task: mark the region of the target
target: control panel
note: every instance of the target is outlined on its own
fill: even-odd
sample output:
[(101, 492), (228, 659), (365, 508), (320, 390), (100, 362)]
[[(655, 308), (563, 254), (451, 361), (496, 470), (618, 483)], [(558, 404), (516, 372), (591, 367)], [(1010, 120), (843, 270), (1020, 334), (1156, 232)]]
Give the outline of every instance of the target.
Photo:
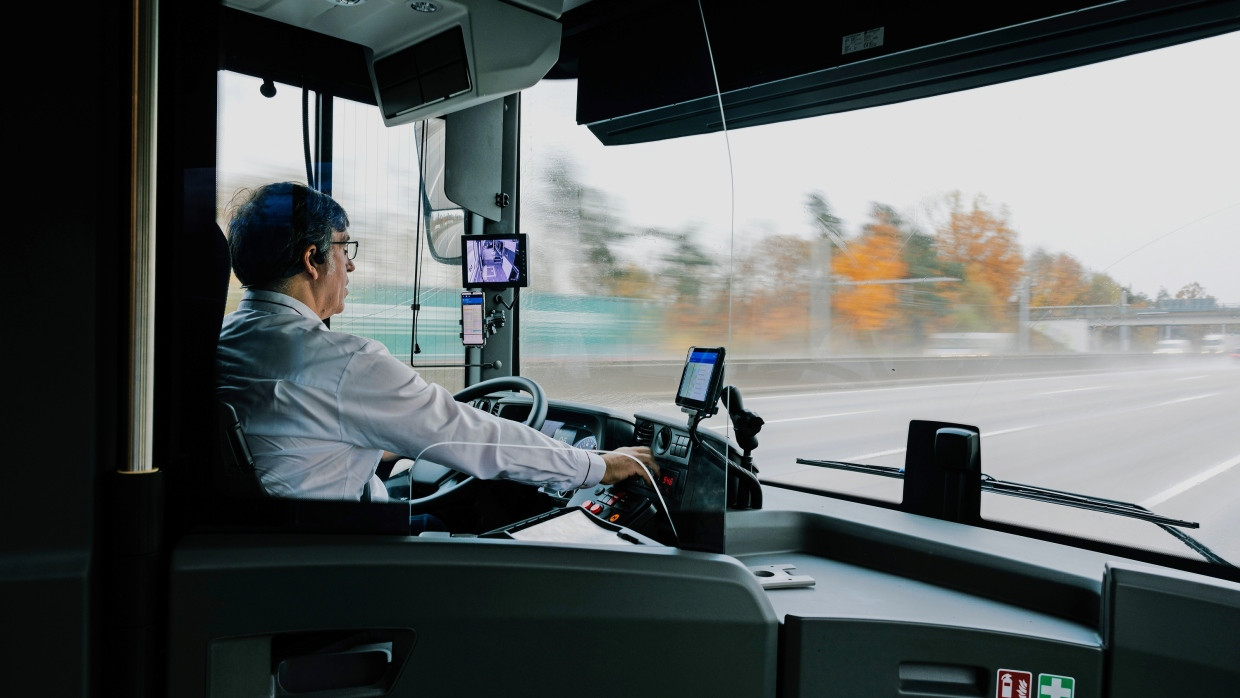
[(696, 438), (691, 438), (687, 425), (664, 415), (637, 414), (634, 434), (637, 444), (650, 446), (660, 472), (655, 475), (656, 493), (644, 479), (635, 477), (620, 483), (578, 490), (567, 505), (580, 507), (601, 521), (630, 528), (665, 544), (685, 543), (685, 536), (715, 538), (716, 534), (703, 532), (703, 528), (718, 526), (724, 510), (727, 466), (722, 458), (737, 458), (735, 449), (723, 437), (700, 429)]
[(628, 487), (623, 482), (615, 485), (600, 485), (590, 490), (581, 490), (570, 500), (570, 506), (579, 506), (589, 513), (606, 522), (635, 529), (642, 527), (655, 515), (657, 508), (650, 498)]

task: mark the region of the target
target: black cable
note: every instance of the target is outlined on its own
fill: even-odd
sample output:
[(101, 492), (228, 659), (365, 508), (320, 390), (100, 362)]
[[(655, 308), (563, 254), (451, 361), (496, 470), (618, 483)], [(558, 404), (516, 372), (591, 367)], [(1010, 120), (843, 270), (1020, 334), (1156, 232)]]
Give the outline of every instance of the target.
[(729, 461), (729, 472), (735, 474), (740, 480), (744, 480), (747, 485), (746, 492), (747, 496), (742, 505), (740, 487), (740, 483), (738, 483), (736, 504), (737, 508), (752, 509), (761, 509), (763, 505), (763, 496), (760, 481), (755, 473), (742, 466)]
[(761, 483), (756, 474), (757, 468), (753, 465), (752, 452), (757, 446), (756, 434), (765, 422), (762, 418), (744, 408), (740, 390), (730, 384), (722, 389), (720, 396), (734, 425), (737, 441), (743, 450), (740, 463), (735, 463), (726, 455), (719, 452), (699, 438), (697, 426), (706, 415), (706, 411), (694, 412), (689, 424), (689, 437), (695, 447), (708, 449), (725, 464), (725, 477), (736, 476), (735, 499), (731, 503), (737, 508), (762, 509), (762, 496)]
[(319, 186), (314, 177), (311, 150), (310, 145), (309, 108), (309, 92), (308, 88), (303, 87), (302, 94), (302, 117), (303, 149), (308, 187), (318, 190)]
[[(423, 213), (423, 202), (425, 185), (422, 178), (425, 171), (425, 164), (427, 136), (429, 124), (423, 120), (421, 131), (421, 142), (418, 148), (418, 162), (419, 192), (416, 218), (413, 285), (413, 297), (411, 308), (413, 312), (411, 326), (411, 344), (410, 365), (413, 366), (413, 357), (421, 351), (417, 339), (417, 326), (418, 318), (421, 308), (420, 297), (422, 273)], [(429, 245), (429, 233), (425, 243)]]
[[(743, 466), (734, 462), (727, 456), (721, 453), (708, 443), (697, 437), (696, 423), (690, 431), (690, 438), (695, 447), (704, 449), (710, 452), (724, 464), (725, 479), (730, 473), (738, 476), (738, 488), (735, 508), (762, 509), (762, 497), (761, 484), (755, 473)], [(739, 488), (742, 479), (747, 487), (747, 496), (742, 504)], [(725, 499), (726, 497), (726, 484), (725, 486)]]
[(1194, 538), (1174, 527), (1163, 523), (1155, 523), (1160, 527), (1172, 535), (1178, 538), (1193, 550), (1201, 555), (1207, 560), (1212, 563), (1229, 567), (1234, 567), (1236, 566), (1219, 556)]

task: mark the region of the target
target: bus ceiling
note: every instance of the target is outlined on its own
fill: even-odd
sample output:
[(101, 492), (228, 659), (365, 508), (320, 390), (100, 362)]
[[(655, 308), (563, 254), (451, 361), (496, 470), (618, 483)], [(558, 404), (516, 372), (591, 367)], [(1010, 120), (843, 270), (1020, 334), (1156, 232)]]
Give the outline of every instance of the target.
[[(767, 5), (728, 0), (435, 0), (433, 12), (415, 12), (412, 3), (383, 0), (324, 2), (227, 0), (223, 11), (221, 64), (223, 68), (380, 106), (387, 125), (447, 114), (524, 89), (544, 78), (578, 80), (577, 120), (606, 145), (646, 142), (714, 132), (725, 126), (743, 128), (921, 98), (1065, 69), (1240, 29), (1240, 0), (1043, 0), (1006, 3), (872, 1), (841, 4)], [(789, 21), (789, 11), (806, 12), (804, 21)]]

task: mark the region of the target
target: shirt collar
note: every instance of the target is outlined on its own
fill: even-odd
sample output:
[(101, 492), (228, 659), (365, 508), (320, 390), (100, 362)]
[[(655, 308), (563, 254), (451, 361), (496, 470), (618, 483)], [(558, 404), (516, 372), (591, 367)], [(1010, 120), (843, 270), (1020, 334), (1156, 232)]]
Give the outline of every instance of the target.
[(253, 289), (245, 289), (239, 305), (240, 308), (259, 310), (278, 314), (283, 313), (296, 313), (308, 318), (319, 319), (316, 313), (308, 306), (294, 297), (278, 292)]

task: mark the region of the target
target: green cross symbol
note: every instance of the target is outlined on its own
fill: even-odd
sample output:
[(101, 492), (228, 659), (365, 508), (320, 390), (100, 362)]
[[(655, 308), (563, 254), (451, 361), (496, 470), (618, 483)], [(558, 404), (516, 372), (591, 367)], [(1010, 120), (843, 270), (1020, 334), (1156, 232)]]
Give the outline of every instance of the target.
[(1044, 674), (1039, 674), (1039, 690), (1038, 694), (1039, 698), (1072, 698), (1074, 693), (1074, 680), (1072, 677)]

